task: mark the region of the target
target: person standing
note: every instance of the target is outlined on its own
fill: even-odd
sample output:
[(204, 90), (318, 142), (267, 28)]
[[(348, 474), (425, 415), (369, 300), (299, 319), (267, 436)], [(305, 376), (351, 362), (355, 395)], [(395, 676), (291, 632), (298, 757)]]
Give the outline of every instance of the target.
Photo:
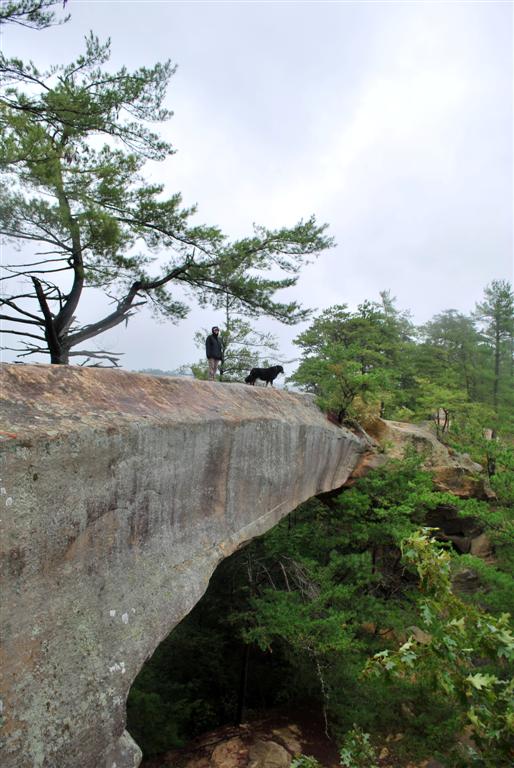
[(211, 334), (206, 339), (206, 355), (209, 367), (209, 380), (214, 381), (218, 366), (223, 360), (223, 346), (222, 341), (219, 335), (219, 328), (215, 325), (211, 330)]

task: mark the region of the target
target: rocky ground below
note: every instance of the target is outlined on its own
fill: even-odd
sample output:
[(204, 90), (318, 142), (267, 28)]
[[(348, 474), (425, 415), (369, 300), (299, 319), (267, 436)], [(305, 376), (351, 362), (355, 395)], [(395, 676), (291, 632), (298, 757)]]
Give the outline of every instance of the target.
[[(335, 743), (325, 735), (323, 723), (301, 713), (296, 713), (294, 718), (278, 715), (245, 723), (238, 726), (224, 726), (202, 735), (183, 747), (143, 761), (141, 768), (289, 768), (294, 758), (301, 754), (312, 756), (325, 768), (340, 768), (338, 749)], [(412, 760), (398, 757), (398, 747), (404, 736), (400, 732), (387, 736), (378, 750), (378, 764), (380, 768), (445, 768), (436, 759)]]

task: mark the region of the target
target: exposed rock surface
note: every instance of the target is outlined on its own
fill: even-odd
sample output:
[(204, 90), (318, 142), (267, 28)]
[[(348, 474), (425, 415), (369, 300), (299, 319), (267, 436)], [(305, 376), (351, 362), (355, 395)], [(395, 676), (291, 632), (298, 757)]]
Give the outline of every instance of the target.
[(470, 553), (475, 556), (480, 558), (491, 564), (495, 563), (494, 551), (492, 543), (487, 534), (483, 533), (471, 540), (470, 545)]
[(212, 751), (210, 762), (214, 768), (243, 768), (247, 765), (248, 751), (242, 739), (236, 736), (229, 739), (216, 745)]
[(143, 768), (289, 768), (293, 758), (303, 754), (314, 755), (325, 768), (336, 768), (339, 764), (337, 747), (324, 733), (323, 726), (312, 713), (304, 713), (301, 727), (286, 716), (279, 713), (273, 713), (266, 719), (252, 720), (237, 726), (224, 726), (199, 736), (183, 748), (172, 750), (144, 761)]
[[(290, 713), (270, 712), (268, 718), (248, 721), (238, 726), (224, 726), (208, 732), (194, 739), (185, 746), (144, 760), (141, 768), (289, 768), (294, 758), (303, 755), (314, 757), (323, 768), (340, 768), (339, 748), (337, 742), (327, 737), (324, 730), (324, 724), (319, 717), (321, 713), (304, 711), (303, 713)], [(389, 734), (379, 742), (372, 740), (378, 755), (377, 765), (381, 768), (445, 768), (434, 758), (419, 759), (414, 762), (405, 755), (405, 748), (400, 745), (406, 734), (399, 732)], [(411, 709), (404, 705), (404, 717), (409, 720), (416, 717)], [(275, 726), (280, 719), (281, 724), (279, 728)]]
[(252, 746), (249, 751), (249, 759), (248, 768), (287, 768), (291, 763), (291, 756), (283, 746), (274, 741), (262, 740), (258, 740)]
[(439, 490), (449, 492), (456, 496), (466, 498), (491, 499), (495, 497), (482, 471), (481, 465), (473, 462), (467, 454), (459, 454), (449, 449), (437, 439), (436, 435), (428, 428), (408, 423), (382, 420), (377, 418), (365, 426), (369, 435), (379, 442), (387, 457), (402, 459), (409, 448), (424, 456), (423, 466), (433, 474), (434, 483)]
[(141, 752), (124, 730), (126, 696), (144, 661), (200, 598), (217, 563), (248, 540), (265, 532), (306, 498), (342, 486), (370, 451), (365, 439), (330, 424), (308, 398), (276, 390), (172, 378), (160, 378), (109, 369), (8, 365), (1, 368), (2, 422), (0, 426), (1, 480), (2, 671), (1, 690), (4, 724), (0, 763), (7, 768), (135, 768)]

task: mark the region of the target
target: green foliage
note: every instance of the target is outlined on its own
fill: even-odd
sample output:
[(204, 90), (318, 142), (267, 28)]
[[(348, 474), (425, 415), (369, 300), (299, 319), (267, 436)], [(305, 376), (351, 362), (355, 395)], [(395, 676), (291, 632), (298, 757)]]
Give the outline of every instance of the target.
[(459, 514), (471, 514), (482, 526), (494, 550), (494, 559), (488, 561), (469, 555), (461, 556), (453, 569), (468, 568), (479, 576), (480, 588), (473, 596), (473, 601), (478, 603), (496, 615), (506, 611), (514, 616), (514, 549), (512, 545), (514, 541), (514, 450), (497, 440), (483, 440), (483, 449), (488, 461), (494, 465), (495, 471), (490, 479), (491, 485), (497, 496), (490, 504), (475, 500), (466, 502), (466, 511)]
[[(183, 742), (179, 739), (178, 732), (181, 719), (190, 707), (186, 706), (182, 711), (178, 705), (171, 709), (169, 700), (154, 692), (143, 690), (135, 685), (131, 691), (127, 704), (127, 716), (131, 725), (131, 731), (138, 744), (146, 754), (158, 753), (174, 747), (182, 746)], [(137, 713), (136, 717), (132, 716), (133, 712)]]
[(440, 386), (464, 391), (469, 398), (474, 398), (478, 393), (482, 377), (479, 373), (481, 351), (480, 346), (481, 338), (472, 319), (453, 310), (448, 310), (436, 316), (429, 322), (420, 328), (421, 343), (419, 347), (417, 356), (418, 370), (426, 381), (435, 378)]
[[(0, 25), (9, 23), (35, 29), (43, 29), (56, 23), (62, 23), (68, 20), (69, 16), (64, 17), (62, 20), (56, 21), (54, 7), (64, 7), (66, 0), (61, 4), (60, 0), (3, 0), (0, 6)], [(0, 62), (2, 57), (0, 53)]]
[(514, 659), (514, 637), (509, 626), (510, 616), (506, 614), (495, 617), (476, 607), (463, 602), (451, 590), (450, 555), (433, 544), (425, 530), (407, 538), (402, 549), (404, 563), (416, 569), (420, 582), (419, 612), (426, 630), (422, 636), (411, 635), (396, 651), (385, 650), (375, 654), (367, 669), (368, 674), (382, 673), (418, 685), (421, 680), (429, 681), (433, 689), (443, 691), (462, 712), (462, 726), (466, 722), (471, 727), (475, 745), (473, 757), (486, 768), (496, 768), (509, 765), (514, 731), (514, 682), (512, 678), (512, 663)]
[(490, 451), (495, 463), (495, 473), (491, 480), (492, 487), (497, 495), (499, 503), (506, 507), (510, 506), (514, 506), (514, 446), (508, 445), (498, 440), (491, 441)]
[(300, 755), (300, 756), (293, 759), (291, 763), (291, 768), (322, 768), (319, 762), (313, 757), (304, 755)]
[[(148, 665), (155, 670), (149, 678), (144, 670), (135, 685), (142, 692), (159, 693), (163, 708), (175, 724), (174, 740), (183, 741), (207, 728), (231, 721), (241, 704), (246, 713), (274, 707), (310, 707), (325, 715), (334, 738), (341, 743), (351, 728), (378, 734), (397, 733), (399, 721), (409, 749), (422, 755), (433, 754), (451, 742), (463, 721), (463, 714), (445, 692), (423, 677), (415, 684), (407, 677), (398, 679), (393, 689), (383, 676), (360, 678), (367, 659), (382, 649), (385, 639), (405, 635), (406, 628), (423, 623), (417, 603), (420, 593), (415, 577), (401, 560), (401, 541), (413, 536), (429, 510), (455, 499), (432, 490), (431, 476), (419, 469), (420, 457), (413, 455), (367, 476), (336, 498), (313, 499), (262, 537), (221, 564), (212, 578), (208, 594), (165, 642)], [(426, 571), (423, 589), (446, 567), (444, 558), (433, 572)], [(151, 723), (146, 723), (145, 753), (153, 751)], [(248, 685), (241, 701), (240, 682), (246, 657)], [(190, 701), (209, 717), (195, 719), (188, 708)], [(136, 706), (129, 708), (129, 731), (138, 721)], [(475, 511), (475, 503), (460, 502), (464, 514)], [(406, 720), (403, 710), (406, 704), (416, 715), (413, 721)]]
[(341, 421), (348, 416), (360, 419), (364, 424), (378, 415), (399, 420), (433, 420), (438, 436), (458, 449), (468, 451), (479, 461), (488, 466), (496, 448), (486, 442), (485, 433), (490, 432), (501, 438), (514, 432), (513, 343), (514, 325), (514, 299), (510, 285), (504, 281), (495, 281), (484, 290), (485, 298), (471, 318), (453, 310), (441, 313), (418, 329), (413, 327), (407, 315), (398, 311), (388, 293), (381, 293), (381, 302), (365, 302), (353, 313), (343, 304), (323, 311), (295, 341), (302, 350), (302, 361), (291, 379), (301, 388), (316, 394), (320, 406)]
[[(303, 350), (303, 359), (291, 380), (307, 391), (316, 394), (321, 408), (336, 414), (340, 420), (349, 415), (355, 415), (352, 406), (357, 396), (368, 402), (377, 403), (377, 409), (383, 412), (385, 408), (396, 404), (394, 391), (403, 387), (410, 374), (405, 354), (411, 329), (408, 319), (396, 311), (388, 294), (382, 294), (382, 304), (367, 302), (359, 306), (357, 312), (351, 313), (345, 305), (335, 306), (322, 312), (313, 322), (294, 342)], [(402, 356), (406, 365), (403, 371), (399, 370), (398, 363)]]
[(494, 370), (492, 398), (494, 407), (497, 412), (500, 402), (500, 390), (502, 386), (502, 373), (505, 357), (510, 360), (508, 375), (510, 379), (510, 387), (512, 391), (512, 366), (514, 323), (514, 294), (509, 283), (504, 280), (494, 280), (484, 289), (484, 300), (476, 306), (475, 317), (481, 325), (485, 340), (488, 344), (494, 357)]
[(358, 726), (354, 726), (354, 728), (345, 735), (340, 753), (340, 763), (343, 768), (378, 768), (378, 765), (376, 752), (370, 741), (369, 734), (365, 733)]
[(230, 573), (230, 564), (217, 575), (220, 585), (218, 593), (214, 598), (199, 605), (157, 649), (150, 662), (145, 665), (132, 686), (127, 703), (127, 721), (129, 730), (147, 756), (179, 746), (188, 739), (223, 722), (232, 721), (235, 715), (236, 699), (240, 670), (238, 663), (226, 664), (226, 658), (236, 660), (241, 653), (241, 645), (232, 635), (231, 627), (224, 621), (226, 608), (223, 604), (225, 598), (230, 606), (230, 600), (225, 590), (228, 582), (224, 580), (224, 574)]

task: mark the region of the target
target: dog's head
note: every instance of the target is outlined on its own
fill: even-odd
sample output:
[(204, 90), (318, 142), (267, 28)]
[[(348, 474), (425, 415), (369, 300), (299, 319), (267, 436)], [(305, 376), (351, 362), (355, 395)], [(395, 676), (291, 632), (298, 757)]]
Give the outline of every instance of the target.
[(277, 375), (281, 373), (284, 374), (284, 370), (282, 366), (281, 365), (277, 365), (276, 368)]
[(250, 373), (245, 379), (245, 383), (250, 384), (253, 380), (253, 379)]

